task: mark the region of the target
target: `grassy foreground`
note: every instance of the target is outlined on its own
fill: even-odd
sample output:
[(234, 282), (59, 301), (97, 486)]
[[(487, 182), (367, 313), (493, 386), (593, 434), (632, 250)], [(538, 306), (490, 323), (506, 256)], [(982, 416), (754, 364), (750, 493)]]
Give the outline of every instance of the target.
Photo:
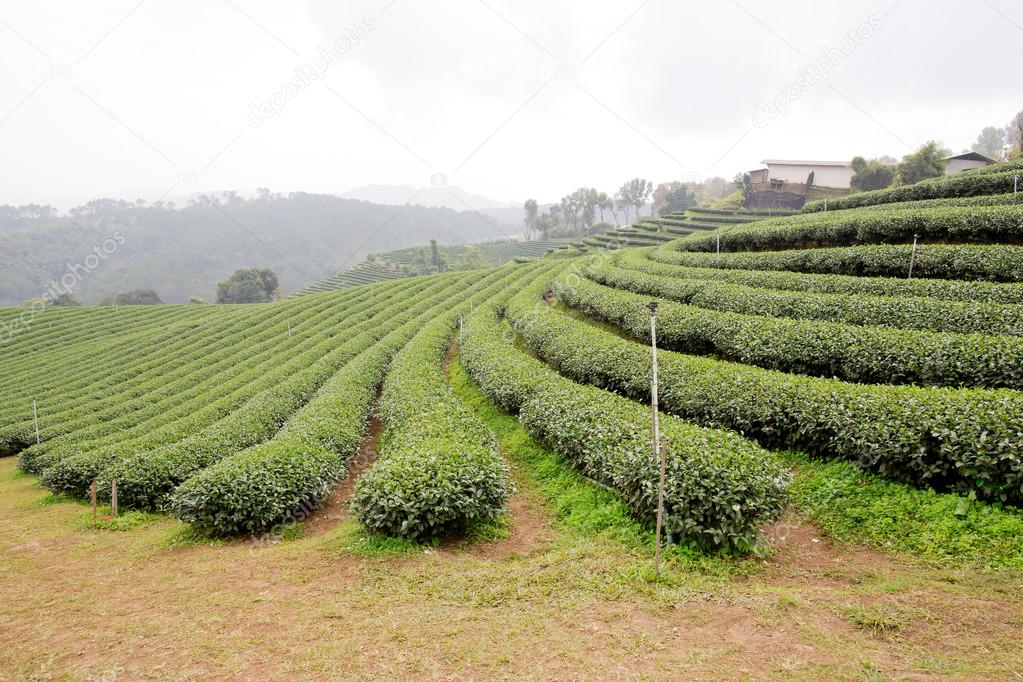
[(507, 523), (483, 537), (431, 546), (389, 545), (356, 532), (344, 509), (327, 507), (274, 542), (205, 542), (178, 522), (155, 514), (93, 524), (89, 508), (48, 496), (33, 478), (18, 473), (13, 459), (0, 460), (0, 609), (1, 679), (212, 676), (280, 679), (315, 675), (334, 678), (503, 678), (892, 679), (934, 677), (1011, 679), (1023, 670), (1023, 579), (1016, 573), (927, 565), (852, 544), (836, 543), (795, 513), (768, 531), (772, 552), (756, 559), (697, 558), (682, 549), (671, 552), (664, 580), (652, 583), (649, 533), (632, 522), (614, 496), (586, 482), (525, 436), (514, 419), (490, 407), (455, 362), (449, 378), (459, 397), (474, 408), (497, 434), (504, 455), (513, 466), (518, 487)]

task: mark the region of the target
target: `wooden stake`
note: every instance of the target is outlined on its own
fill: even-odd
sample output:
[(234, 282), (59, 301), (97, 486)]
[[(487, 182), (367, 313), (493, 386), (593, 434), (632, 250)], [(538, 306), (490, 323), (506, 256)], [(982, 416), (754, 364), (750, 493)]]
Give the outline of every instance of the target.
[(660, 445), (659, 428), (657, 344), (656, 339), (656, 313), (658, 305), (656, 300), (647, 305), (651, 313), (652, 378), (651, 393), (653, 440), (654, 457), (659, 460), (659, 479), (656, 530), (655, 549), (655, 577), (659, 579), (661, 539), (663, 523), (664, 497), (664, 490), (666, 475), (666, 459)]
[(112, 515), (117, 518), (118, 514), (117, 487), (115, 476), (112, 479), (111, 497), (111, 501)]
[(716, 237), (716, 256), (715, 267), (719, 267), (720, 255), (720, 233)]
[(37, 445), (41, 443), (40, 434), (40, 430), (38, 416), (37, 407), (37, 403), (35, 398), (33, 398), (33, 411), (35, 426), (36, 435), (37, 441)]
[(913, 270), (915, 262), (915, 258), (917, 250), (917, 242), (919, 235), (914, 233), (914, 236), (911, 254), (911, 260), (909, 266), (908, 275), (908, 279), (912, 279)]
[(94, 477), (91, 484), (91, 498), (93, 521), (96, 522), (97, 510), (97, 482)]

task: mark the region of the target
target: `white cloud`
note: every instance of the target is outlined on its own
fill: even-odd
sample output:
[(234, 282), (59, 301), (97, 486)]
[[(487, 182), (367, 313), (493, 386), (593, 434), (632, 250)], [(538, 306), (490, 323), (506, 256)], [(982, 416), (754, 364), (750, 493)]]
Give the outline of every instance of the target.
[[(180, 172), (197, 172), (197, 190), (272, 188), (336, 193), (365, 183), (424, 185), (432, 172), (442, 172), (466, 190), (499, 198), (552, 200), (584, 183), (611, 190), (634, 174), (660, 181), (708, 172), (728, 177), (767, 156), (848, 158), (855, 154), (896, 156), (932, 137), (957, 150), (969, 145), (983, 126), (1004, 124), (1023, 104), (1014, 90), (1020, 30), (988, 5), (942, 0), (876, 0), (860, 3), (798, 1), (770, 7), (751, 2), (528, 2), (461, 0), (439, 3), (388, 0), (277, 2), (266, 0), (183, 0), (177, 3), (126, 0), (91, 3), (52, 2), (9, 4), (0, 15), (0, 61), (4, 85), (0, 96), (0, 141), (7, 161), (0, 168), (0, 203), (46, 202), (64, 205), (99, 195), (154, 198), (176, 182)], [(873, 14), (882, 27), (765, 128), (751, 125), (754, 106), (782, 93), (803, 67)], [(378, 24), (318, 80), (289, 100), (280, 114), (254, 129), (246, 123), (250, 105), (271, 97), (324, 47), (370, 15)], [(1002, 11), (1023, 25), (1023, 14), (1008, 2), (993, 2)], [(558, 64), (575, 64), (574, 79), (556, 78)], [(54, 63), (69, 65), (70, 79), (51, 78)]]

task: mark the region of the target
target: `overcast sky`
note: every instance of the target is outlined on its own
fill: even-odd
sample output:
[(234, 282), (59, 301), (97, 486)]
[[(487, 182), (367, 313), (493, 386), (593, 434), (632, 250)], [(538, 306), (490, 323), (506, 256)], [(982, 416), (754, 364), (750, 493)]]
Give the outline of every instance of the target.
[(750, 0), (680, 1), (368, 0), (357, 2), (318, 0), (118, 0), (3, 2), (0, 6), (0, 203), (68, 203), (99, 196), (159, 198), (188, 192), (234, 189), (247, 194), (256, 189), (336, 193), (370, 183), (424, 186), (441, 180), (496, 199), (552, 201), (582, 184), (611, 191), (636, 174), (659, 181), (733, 175), (767, 158), (847, 159), (857, 154), (901, 156), (931, 137), (958, 151), (970, 145), (983, 125), (1004, 125), (1023, 105), (1018, 47), (1023, 43), (1023, 6), (1010, 0), (900, 0), (754, 2)]

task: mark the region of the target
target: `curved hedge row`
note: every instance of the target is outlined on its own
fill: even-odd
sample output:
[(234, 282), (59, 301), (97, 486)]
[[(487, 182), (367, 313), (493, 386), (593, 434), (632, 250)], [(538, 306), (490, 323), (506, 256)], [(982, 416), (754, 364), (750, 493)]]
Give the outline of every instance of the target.
[(346, 464), (361, 445), (377, 387), (394, 355), (417, 333), (420, 323), (451, 303), (445, 301), (422, 313), (421, 317), (409, 321), (383, 338), (334, 375), (304, 407), (294, 414), (271, 441), (230, 455), (188, 479), (173, 492), (169, 506), (177, 517), (213, 534), (230, 535), (264, 531), (278, 524), (300, 519), (317, 507), (346, 472)]
[[(651, 258), (660, 262), (696, 267), (732, 268), (755, 270), (783, 270), (807, 273), (895, 277), (907, 277), (911, 257), (911, 245), (865, 245), (846, 247), (765, 252), (706, 253), (675, 251), (672, 243), (653, 251)], [(983, 280), (995, 282), (1023, 282), (1023, 247), (999, 245), (927, 245), (918, 246), (913, 273), (913, 278), (931, 278), (965, 280)]]
[(962, 207), (1012, 205), (1023, 204), (1023, 195), (1010, 193), (961, 197), (955, 197), (935, 199), (924, 199), (886, 204), (881, 204), (862, 207), (862, 210), (898, 210), (910, 208)]
[(913, 209), (857, 211), (841, 211), (786, 217), (720, 229), (710, 233), (690, 235), (672, 243), (676, 249), (682, 251), (716, 251), (719, 238), (721, 251), (738, 251), (830, 247), (868, 243), (911, 242), (915, 233), (923, 240), (986, 243), (994, 242), (1018, 244), (1023, 241), (1023, 205), (944, 207)]
[(222, 535), (260, 532), (298, 517), (318, 507), (345, 474), (347, 462), (357, 453), (365, 434), (368, 417), (372, 410), (376, 389), (392, 356), (411, 335), (413, 329), (407, 325), (383, 339), (335, 374), (306, 405), (295, 414), (272, 440), (228, 456), (185, 481), (170, 496), (169, 507), (176, 517), (208, 533)]
[[(1023, 501), (1023, 395), (1015, 391), (857, 385), (836, 380), (797, 376), (723, 361), (663, 351), (659, 355), (660, 401), (665, 410), (705, 426), (732, 428), (771, 447), (800, 449), (818, 457), (841, 457), (894, 479), (937, 488), (976, 493), (979, 497), (1017, 504)], [(526, 310), (509, 307), (508, 316), (532, 351), (568, 377), (622, 393), (639, 400), (648, 400), (651, 372), (649, 348), (551, 309)]]
[[(1014, 188), (1015, 176), (1023, 174), (1021, 169), (990, 166), (986, 172), (967, 172), (925, 180), (914, 184), (853, 194), (847, 196), (828, 200), (827, 211), (914, 200), (979, 195), (986, 195), (1012, 192)], [(824, 201), (815, 201), (807, 204), (802, 210), (806, 213), (825, 211)]]
[[(387, 306), (388, 297), (367, 296), (365, 300), (343, 315), (330, 317), (307, 334), (302, 329), (289, 348), (290, 353), (282, 358), (279, 352), (264, 358), (264, 362), (234, 372), (228, 351), (227, 374), (218, 374), (216, 365), (199, 371), (197, 385), (201, 389), (197, 394), (187, 390), (141, 409), (135, 409), (135, 400), (129, 399), (118, 405), (123, 412), (120, 418), (111, 420), (126, 427), (95, 439), (88, 439), (88, 430), (68, 434), (69, 438), (28, 448), (20, 454), (20, 464), (23, 469), (50, 479), (59, 492), (75, 495), (83, 495), (91, 480), (118, 460), (134, 453), (162, 451), (191, 437), (194, 445), (202, 442), (202, 433), (209, 429), (220, 429), (231, 423), (230, 415), (261, 393), (272, 390), (354, 336), (373, 326), (375, 315), (399, 313), (406, 305), (404, 301), (396, 301)], [(140, 401), (161, 394), (151, 384), (163, 378), (158, 376), (129, 388)], [(350, 324), (345, 337), (338, 336), (335, 328), (338, 320)], [(220, 357), (215, 351), (201, 355), (198, 360)], [(207, 386), (212, 380), (214, 388)]]
[[(186, 409), (190, 399), (199, 398), (209, 403), (226, 393), (232, 376), (279, 356), (286, 328), (269, 320), (258, 326), (248, 325), (243, 318), (238, 329), (232, 324), (224, 327), (224, 334), (195, 334), (187, 346), (178, 350), (166, 348), (168, 362), (132, 364), (129, 376), (121, 379), (114, 391), (102, 386), (68, 391), (66, 408), (62, 410), (46, 409), (41, 430), (43, 442), (24, 454), (23, 469), (30, 470), (29, 462), (50, 451), (100, 445), (106, 436), (115, 436), (122, 441), (135, 429), (145, 428), (150, 433), (154, 416), (162, 420), (173, 418), (175, 408)], [(316, 306), (292, 315), (289, 319), (295, 328), (294, 338), (287, 338), (288, 349), (296, 354), (301, 351), (320, 327), (338, 316), (327, 306)], [(32, 422), (27, 420), (0, 430), (0, 442), (9, 432), (31, 433)]]
[(671, 278), (638, 270), (624, 269), (611, 264), (600, 264), (587, 270), (587, 276), (597, 282), (620, 289), (657, 296), (705, 309), (782, 318), (830, 321), (863, 326), (879, 326), (937, 332), (1023, 336), (1023, 306), (1004, 306), (991, 304), (951, 302), (924, 298), (900, 298), (846, 294), (824, 294), (773, 290), (708, 280)]
[[(1005, 388), (1023, 388), (1023, 338), (946, 334), (874, 327), (858, 327), (836, 323), (781, 319), (707, 310), (669, 301), (661, 304), (657, 336), (667, 348), (700, 354), (712, 353), (747, 364), (814, 376), (837, 377), (855, 382)], [(644, 307), (650, 297), (610, 288), (577, 276), (557, 280), (557, 293), (566, 303), (623, 328), (635, 338), (649, 339), (649, 317)]]
[[(442, 367), (458, 317), (471, 306), (463, 303), (425, 325), (395, 358), (383, 386), (379, 409), (385, 428), (378, 459), (357, 481), (351, 506), (355, 517), (369, 530), (410, 539), (427, 538), (465, 529), (470, 523), (496, 517), (504, 507), (513, 489), (508, 468), (497, 452), (497, 440), (480, 418), (455, 396), (444, 379)], [(472, 304), (477, 305), (511, 286), (512, 282), (499, 282), (473, 296)], [(527, 276), (536, 276), (533, 266), (525, 266)]]
[(615, 256), (614, 262), (624, 268), (667, 277), (720, 281), (751, 287), (822, 294), (854, 294), (867, 296), (906, 297), (923, 297), (953, 302), (968, 301), (995, 304), (1023, 305), (1023, 285), (1016, 283), (1007, 284), (956, 280), (912, 279), (900, 279), (888, 277), (863, 277), (764, 270), (748, 270), (682, 266), (653, 260), (651, 251), (625, 250)]
[(289, 357), (268, 371), (247, 377), (258, 392), (243, 387), (239, 395), (218, 405), (220, 418), (202, 429), (186, 425), (188, 421), (170, 423), (160, 437), (173, 439), (153, 449), (115, 445), (61, 459), (42, 472), (43, 483), (52, 491), (84, 496), (92, 477), (98, 477), (101, 489), (109, 491), (111, 479), (117, 477), (119, 501), (126, 508), (161, 509), (172, 490), (200, 470), (231, 454), (267, 440), (338, 370), (381, 337), (433, 303), (432, 297), (446, 298), (451, 279), (438, 279), (425, 291), (433, 295), (409, 309), (409, 302), (400, 300), (379, 309), (361, 326), (355, 326), (337, 339), (330, 333), (314, 347), (302, 354)]
[[(245, 356), (261, 348), (286, 345), (290, 349), (298, 349), (310, 335), (324, 332), (333, 323), (355, 323), (377, 301), (385, 300), (391, 295), (381, 291), (381, 297), (371, 296), (353, 306), (345, 306), (346, 299), (332, 303), (321, 300), (312, 305), (294, 306), (263, 306), (264, 311), (255, 310), (256, 306), (247, 306), (252, 314), (226, 315), (214, 324), (172, 328), (170, 342), (140, 346), (132, 357), (115, 358), (112, 366), (94, 360), (78, 378), (66, 373), (57, 375), (64, 383), (50, 392), (37, 383), (33, 386), (40, 395), (41, 429), (44, 441), (52, 441), (61, 436), (78, 443), (93, 437), (93, 431), (120, 432), (124, 420), (148, 410), (160, 414), (160, 400), (179, 400), (183, 391), (193, 390), (197, 380), (188, 379), (196, 373), (220, 372), (213, 367), (219, 363), (228, 375), (244, 366)], [(20, 421), (0, 430), (0, 440), (9, 430), (35, 431), (29, 413)], [(134, 340), (115, 336), (113, 340), (121, 345), (135, 348)], [(294, 330), (294, 339), (289, 335), (289, 324)]]
[[(499, 324), (494, 306), (478, 309), (467, 322), (460, 344), (463, 364), (481, 388), (495, 403), (519, 415), (520, 421), (530, 435), (561, 454), (587, 476), (617, 491), (641, 519), (649, 521), (656, 515), (659, 466), (651, 451), (649, 409), (623, 397), (567, 380), (536, 359), (516, 349)], [(694, 426), (665, 414), (660, 422), (668, 469), (665, 497), (665, 529), (673, 540), (690, 540), (705, 548), (747, 551), (758, 541), (760, 524), (776, 519), (784, 507), (789, 474), (767, 451), (733, 433)], [(531, 286), (514, 298), (508, 309), (528, 317), (531, 305), (538, 300), (543, 287)]]

